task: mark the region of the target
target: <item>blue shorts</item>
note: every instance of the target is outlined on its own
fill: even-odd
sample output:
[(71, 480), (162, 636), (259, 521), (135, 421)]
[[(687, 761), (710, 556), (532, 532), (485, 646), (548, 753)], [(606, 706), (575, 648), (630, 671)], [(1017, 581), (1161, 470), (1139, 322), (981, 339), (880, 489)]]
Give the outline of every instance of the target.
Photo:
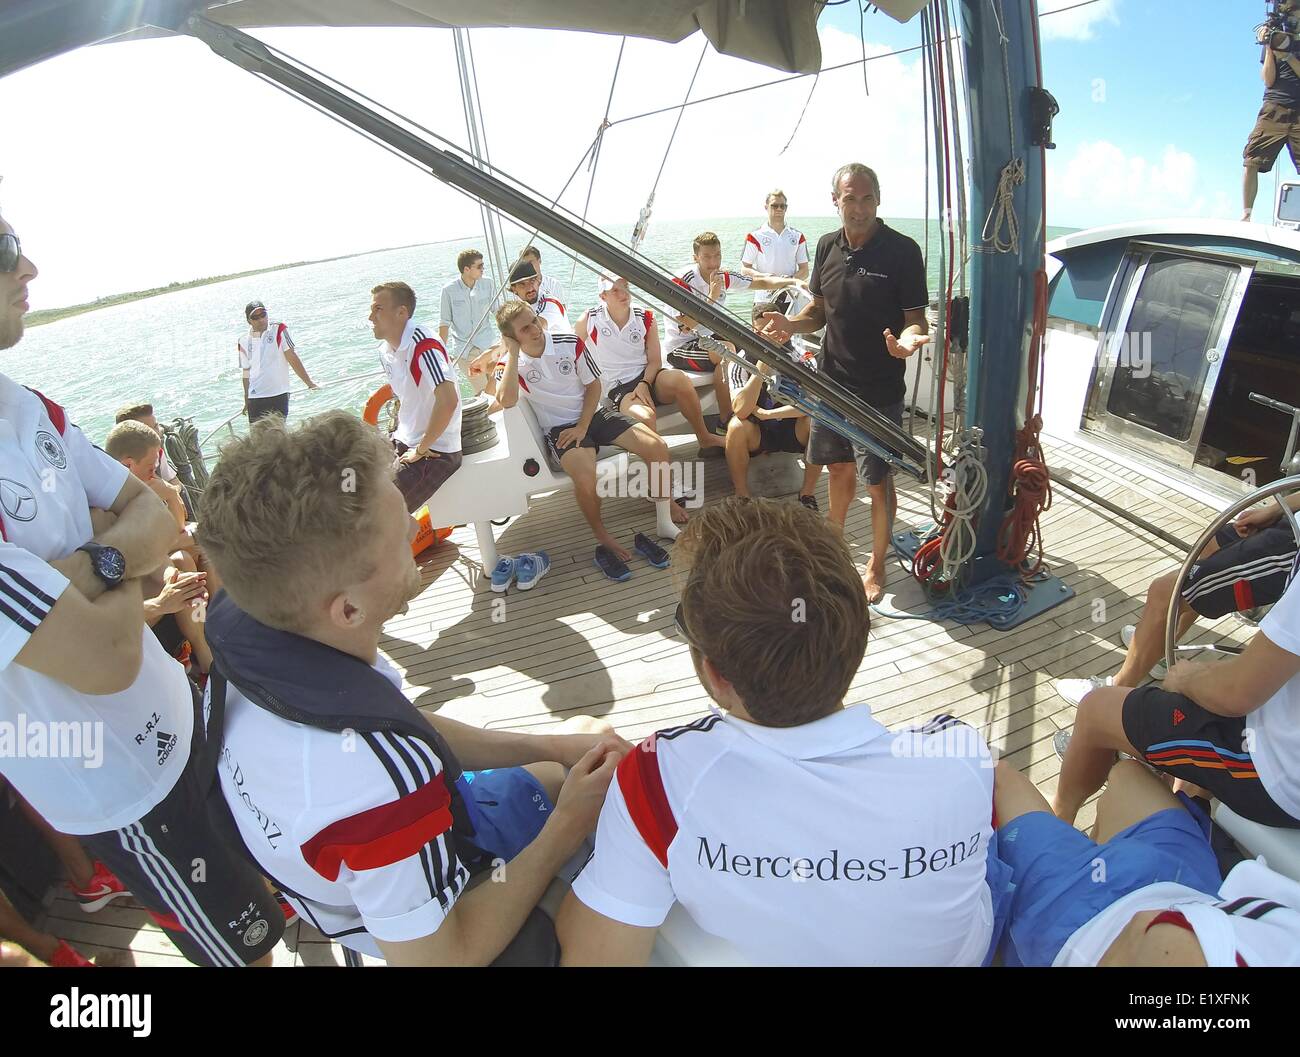
[(999, 855), (1012, 870), (1014, 886), (1005, 963), (1049, 967), (1073, 932), (1120, 899), (1155, 882), (1175, 882), (1205, 893), (1217, 893), (1223, 879), (1208, 840), (1209, 820), (1200, 809), (1180, 794), (1189, 807), (1163, 810), (1123, 830), (1101, 845), (1048, 812), (1028, 812), (999, 829)]
[(553, 808), (551, 801), (537, 779), (523, 767), (464, 772), (458, 784), (475, 830), (474, 843), (491, 857), (510, 861), (538, 836)]

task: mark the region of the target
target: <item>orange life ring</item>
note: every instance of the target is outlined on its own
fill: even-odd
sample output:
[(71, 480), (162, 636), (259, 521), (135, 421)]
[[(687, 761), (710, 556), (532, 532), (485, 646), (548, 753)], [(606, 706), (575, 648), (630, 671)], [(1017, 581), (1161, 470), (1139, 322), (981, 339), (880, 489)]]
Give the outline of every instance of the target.
[(363, 419), (366, 423), (377, 426), (379, 413), (383, 406), (393, 398), (393, 392), (390, 385), (385, 383), (371, 395), (363, 411)]
[[(417, 556), (433, 544), (449, 537), (453, 531), (452, 527), (433, 528), (427, 507), (422, 507), (415, 516), (419, 526), (417, 533), (411, 544), (413, 556)], [(369, 424), (378, 426), (379, 412), (394, 396), (390, 385), (384, 384), (371, 395), (363, 412), (363, 420)]]

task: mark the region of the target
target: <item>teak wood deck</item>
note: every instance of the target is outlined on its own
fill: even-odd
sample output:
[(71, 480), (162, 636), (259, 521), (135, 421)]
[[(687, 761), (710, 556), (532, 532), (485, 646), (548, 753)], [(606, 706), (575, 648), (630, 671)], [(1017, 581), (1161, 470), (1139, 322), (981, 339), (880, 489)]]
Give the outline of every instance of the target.
[[(550, 573), (533, 592), (491, 593), (471, 528), (462, 528), (422, 557), (424, 588), (407, 613), (390, 621), (380, 647), (405, 674), (404, 690), (424, 710), (494, 728), (540, 732), (579, 713), (604, 717), (631, 741), (706, 712), (707, 700), (672, 622), (677, 597), (671, 570), (656, 570), (634, 555), (630, 582), (608, 582), (592, 563), (594, 543), (570, 493), (543, 497), (498, 535), (502, 555), (545, 548), (553, 561)], [(1112, 673), (1120, 664), (1119, 630), (1136, 618), (1151, 578), (1179, 564), (1184, 554), (1059, 487), (1042, 523), (1048, 567), (1076, 591), (1074, 598), (1013, 631), (924, 621), (875, 618), (865, 658), (847, 700), (869, 702), (876, 716), (892, 728), (947, 712), (979, 728), (991, 744), (1050, 797), (1059, 772), (1051, 735), (1073, 723), (1074, 709), (1053, 692), (1052, 678)], [(139, 907), (123, 899), (89, 916), (64, 890), (51, 895), (44, 927), (103, 964), (188, 965)], [(1081, 448), (1058, 444), (1048, 448), (1049, 465), (1188, 542), (1194, 540), (1216, 512), (1150, 477), (1125, 469)], [(341, 950), (307, 926), (294, 923), (276, 953), (276, 965), (342, 965)], [(642, 499), (606, 499), (603, 511), (611, 531), (630, 548), (633, 532), (652, 529), (653, 509)], [(931, 519), (924, 486), (899, 478), (899, 527), (924, 525)], [(865, 566), (870, 536), (869, 503), (862, 494), (849, 513), (847, 536), (858, 563)], [(1248, 641), (1252, 628), (1232, 617), (1198, 625), (1188, 640)], [(895, 565), (889, 586), (895, 608), (909, 611), (922, 605), (921, 589)], [(711, 501), (732, 493), (724, 461), (706, 461), (704, 496)], [(1079, 822), (1090, 826), (1094, 811), (1089, 803)], [(818, 500), (826, 507), (824, 474)]]

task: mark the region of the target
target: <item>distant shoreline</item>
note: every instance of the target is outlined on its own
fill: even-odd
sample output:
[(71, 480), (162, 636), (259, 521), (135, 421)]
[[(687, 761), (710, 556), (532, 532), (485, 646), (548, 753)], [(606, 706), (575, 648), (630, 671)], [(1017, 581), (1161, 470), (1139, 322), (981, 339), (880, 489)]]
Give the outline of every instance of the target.
[(465, 241), (473, 235), (437, 241), (379, 248), (326, 258), (280, 264), (241, 272), (172, 283), (166, 286), (105, 296), (89, 303), (30, 312), (24, 317), (24, 326), (30, 328), (97, 310), (179, 291), (246, 277), (280, 271), (304, 266), (354, 258), (383, 252)]

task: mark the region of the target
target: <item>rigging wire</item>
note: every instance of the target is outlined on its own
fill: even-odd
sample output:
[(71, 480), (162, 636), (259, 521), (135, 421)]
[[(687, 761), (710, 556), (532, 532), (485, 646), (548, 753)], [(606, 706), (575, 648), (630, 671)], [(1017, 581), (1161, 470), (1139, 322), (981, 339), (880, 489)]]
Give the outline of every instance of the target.
[(783, 155), (793, 142), (811, 102), (812, 97), (819, 83), (820, 75), (820, 71), (814, 78), (813, 82), (803, 107), (788, 140), (777, 156)]
[(866, 63), (867, 59), (865, 40), (865, 14), (866, 8), (864, 6), (859, 9), (859, 17), (860, 39), (862, 59), (862, 72), (864, 91), (869, 99), (870, 93), (867, 75)]
[[(604, 114), (592, 147), (589, 151), (590, 161), (588, 167), (591, 174), (582, 213), (582, 221), (586, 223), (596, 175), (604, 133), (610, 127), (609, 116), (626, 43), (626, 36), (622, 36), (621, 41)], [(569, 280), (571, 286), (576, 273), (576, 261)]]
[(677, 109), (677, 117), (666, 147), (660, 166), (645, 204), (642, 208), (631, 237), (630, 243), (633, 250), (638, 250), (641, 242), (644, 238), (653, 209), (653, 204), (658, 184), (661, 178), (687, 106), (696, 80), (709, 46), (709, 42), (706, 38), (683, 101)]

